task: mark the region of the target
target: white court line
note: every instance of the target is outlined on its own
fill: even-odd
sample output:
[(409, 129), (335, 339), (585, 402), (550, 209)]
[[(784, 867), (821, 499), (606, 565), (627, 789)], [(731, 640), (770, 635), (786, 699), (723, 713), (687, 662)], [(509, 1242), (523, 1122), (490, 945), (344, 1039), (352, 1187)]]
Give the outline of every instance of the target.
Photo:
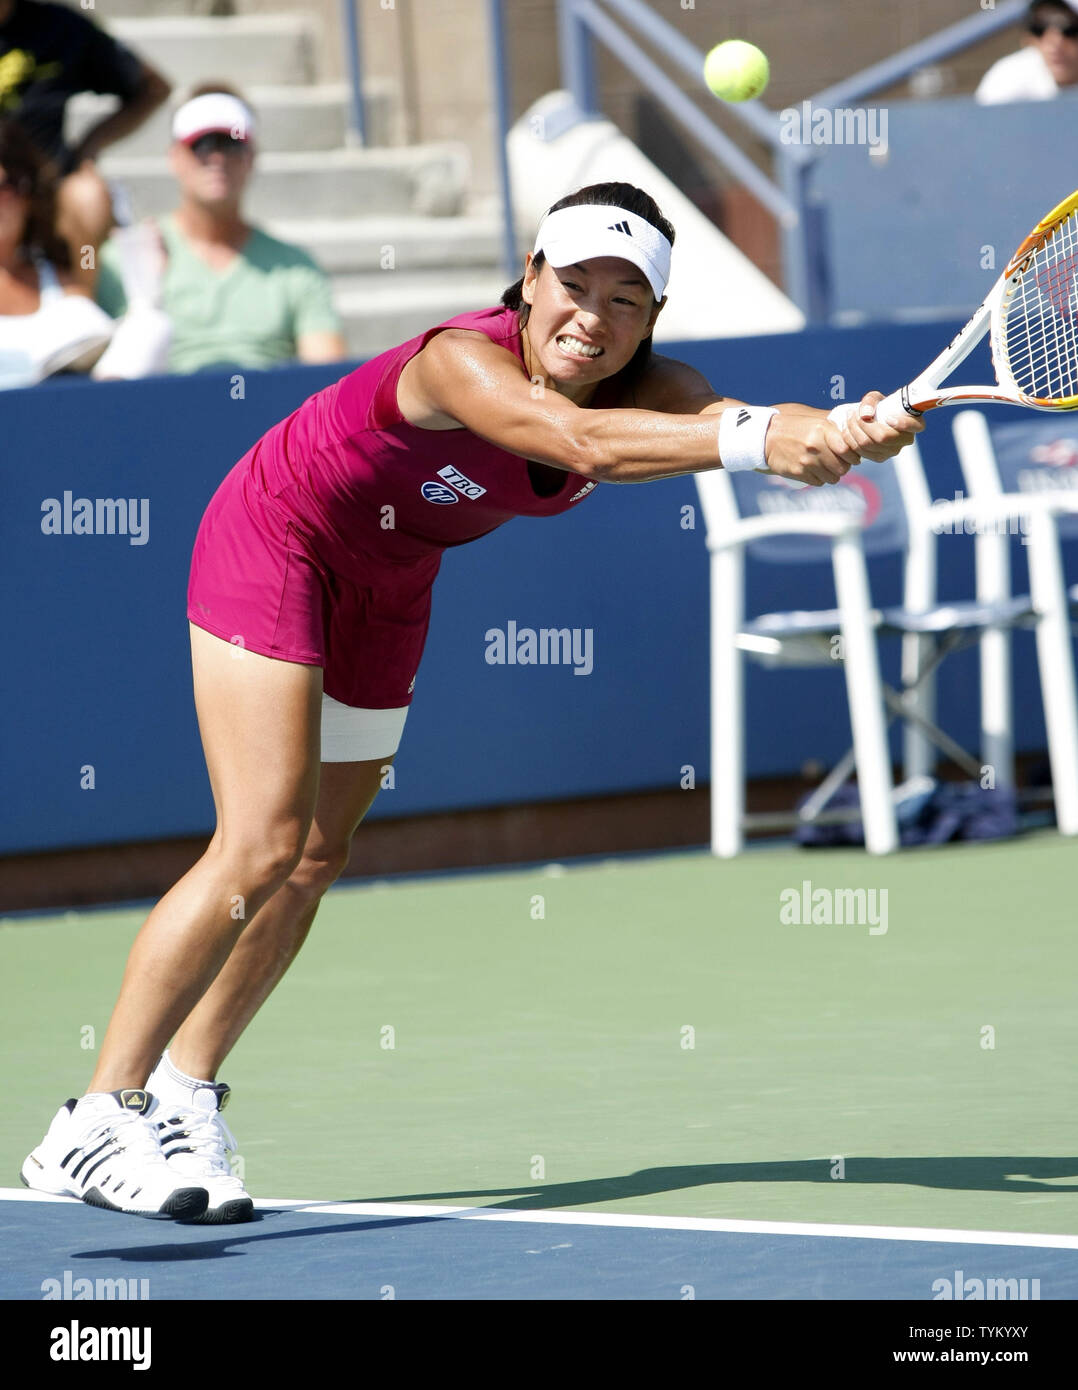
[[(848, 1238), (1071, 1249), (1078, 1250), (1078, 1235), (1038, 1234), (891, 1226), (754, 1221), (736, 1219), (657, 1216), (548, 1210), (514, 1210), (396, 1203), (322, 1202), (293, 1199), (256, 1199), (254, 1205), (258, 1210), (291, 1209), (321, 1214), (400, 1218), (417, 1217), (526, 1222), (548, 1224), (811, 1237)], [(0, 1188), (0, 1200), (54, 1202), (81, 1204), (77, 1198), (53, 1196), (23, 1189)], [(223, 1228), (209, 1228), (219, 1234)]]

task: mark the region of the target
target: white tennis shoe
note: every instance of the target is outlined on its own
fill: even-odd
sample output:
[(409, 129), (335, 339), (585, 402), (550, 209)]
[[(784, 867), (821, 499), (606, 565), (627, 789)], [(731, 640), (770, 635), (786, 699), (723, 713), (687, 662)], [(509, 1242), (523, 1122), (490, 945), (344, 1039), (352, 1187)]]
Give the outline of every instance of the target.
[(253, 1216), (253, 1202), (230, 1162), (230, 1155), (236, 1152), (237, 1142), (219, 1115), (230, 1095), (230, 1088), (223, 1083), (202, 1084), (195, 1088), (176, 1086), (160, 1068), (151, 1078), (150, 1085), (157, 1081), (159, 1106), (155, 1116), (161, 1148), (174, 1177), (205, 1188), (210, 1196), (206, 1210), (194, 1219), (202, 1224), (219, 1224), (249, 1221)]
[(143, 1089), (126, 1089), (69, 1100), (58, 1112), (41, 1144), (25, 1159), (20, 1176), (26, 1186), (37, 1191), (76, 1197), (93, 1206), (148, 1217), (192, 1219), (201, 1215), (210, 1203), (206, 1186), (174, 1171), (168, 1164), (159, 1144), (155, 1123), (148, 1117), (156, 1104), (153, 1094)]

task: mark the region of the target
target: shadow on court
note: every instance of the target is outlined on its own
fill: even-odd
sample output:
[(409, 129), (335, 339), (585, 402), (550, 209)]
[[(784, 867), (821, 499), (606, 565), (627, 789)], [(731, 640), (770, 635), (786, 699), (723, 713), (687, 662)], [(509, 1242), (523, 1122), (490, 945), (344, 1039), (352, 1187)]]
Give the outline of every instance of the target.
[[(482, 1204), (507, 1209), (539, 1209), (568, 1207), (633, 1198), (703, 1186), (736, 1183), (833, 1183), (830, 1158), (797, 1161), (714, 1164), (651, 1168), (623, 1176), (507, 1188), (429, 1192), (357, 1197), (349, 1200), (397, 1202), (503, 1198), (510, 1199)], [(845, 1163), (845, 1183), (884, 1186), (916, 1186), (929, 1188), (994, 1192), (1078, 1192), (1078, 1157), (1049, 1157), (963, 1156), (890, 1158), (848, 1157)]]
[[(718, 1184), (745, 1183), (832, 1183), (830, 1159), (777, 1162), (716, 1164), (653, 1168), (622, 1176), (525, 1187), (363, 1195), (334, 1201), (387, 1202), (470, 1200), (486, 1208), (506, 1210), (563, 1209)], [(844, 1182), (884, 1186), (912, 1186), (990, 1192), (1078, 1192), (1078, 1157), (967, 1157), (847, 1158)], [(384, 1218), (365, 1216), (307, 1229), (275, 1229), (274, 1218), (317, 1209), (326, 1203), (312, 1201), (308, 1207), (262, 1210), (254, 1223), (218, 1228), (212, 1238), (150, 1246), (79, 1251), (73, 1259), (113, 1259), (138, 1263), (203, 1261), (242, 1255), (243, 1248), (260, 1242), (361, 1233), (435, 1224), (458, 1217), (425, 1215)], [(190, 1222), (183, 1227), (200, 1236), (210, 1229)]]
[[(220, 1227), (222, 1233), (219, 1238), (195, 1242), (78, 1251), (70, 1253), (73, 1259), (112, 1259), (137, 1263), (162, 1263), (173, 1264), (186, 1261), (201, 1261), (243, 1255), (243, 1247), (267, 1240), (273, 1241), (369, 1232), (435, 1223), (456, 1219), (448, 1216), (424, 1216), (381, 1219), (363, 1216), (331, 1225), (319, 1225), (310, 1229), (272, 1229), (274, 1215), (291, 1216), (305, 1208), (286, 1208), (277, 1212), (267, 1211), (262, 1214), (271, 1228), (263, 1231), (251, 1231), (252, 1222)], [(184, 1228), (200, 1232), (210, 1229), (192, 1224)]]

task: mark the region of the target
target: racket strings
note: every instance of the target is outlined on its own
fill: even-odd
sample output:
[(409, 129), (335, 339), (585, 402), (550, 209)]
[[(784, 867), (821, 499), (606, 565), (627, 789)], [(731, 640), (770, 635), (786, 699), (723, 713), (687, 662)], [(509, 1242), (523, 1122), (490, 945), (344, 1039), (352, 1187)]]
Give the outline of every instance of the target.
[(1025, 272), (1006, 304), (1003, 339), (1009, 368), (1020, 393), (1041, 400), (1061, 400), (1078, 396), (1078, 213), (1072, 212), (1032, 254)]

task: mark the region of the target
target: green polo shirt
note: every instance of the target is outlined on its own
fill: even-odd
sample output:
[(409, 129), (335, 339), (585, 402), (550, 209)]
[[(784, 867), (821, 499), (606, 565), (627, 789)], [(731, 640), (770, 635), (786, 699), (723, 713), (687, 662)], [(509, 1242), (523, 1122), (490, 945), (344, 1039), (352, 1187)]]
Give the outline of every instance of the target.
[[(306, 252), (254, 228), (245, 246), (225, 270), (215, 270), (195, 253), (170, 215), (156, 219), (168, 252), (162, 306), (174, 324), (168, 370), (186, 374), (213, 367), (236, 366), (262, 368), (296, 359), (298, 337), (306, 332), (340, 331), (340, 323), (332, 304), (329, 279)], [(126, 301), (116, 245), (110, 239), (100, 250), (97, 302), (112, 317), (125, 313)]]

